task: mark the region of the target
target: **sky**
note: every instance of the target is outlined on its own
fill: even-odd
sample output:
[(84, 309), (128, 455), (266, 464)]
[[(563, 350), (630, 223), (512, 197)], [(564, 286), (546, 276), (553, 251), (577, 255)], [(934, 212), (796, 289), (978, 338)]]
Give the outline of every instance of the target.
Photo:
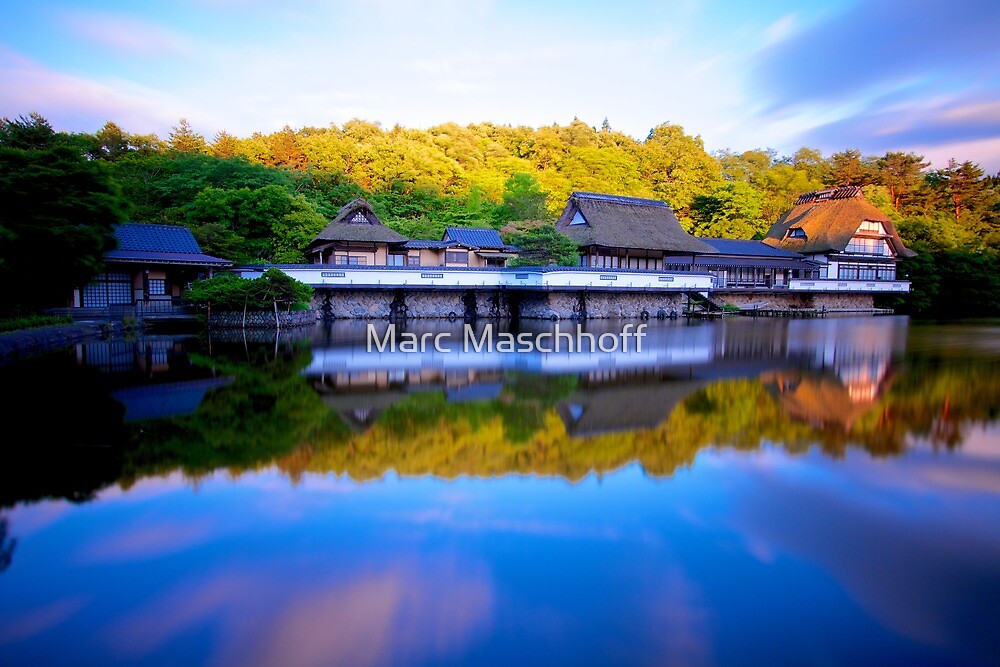
[(324, 127), (357, 118), (391, 126), (426, 128), (448, 122), (538, 127), (580, 120), (597, 128), (604, 122), (642, 141), (656, 125), (669, 121), (702, 138), (708, 151), (771, 148), (787, 156), (803, 145), (829, 154), (851, 148), (877, 156), (889, 150), (914, 151), (941, 168), (949, 158), (974, 161), (991, 174), (1000, 172), (1000, 0), (816, 0), (811, 2), (723, 0), (631, 1), (549, 0), (171, 0), (122, 2), (118, 0), (0, 0), (0, 116), (11, 118), (37, 111), (59, 131), (95, 132), (109, 120), (131, 133), (167, 136), (182, 117), (210, 141), (221, 130), (239, 136), (305, 126)]

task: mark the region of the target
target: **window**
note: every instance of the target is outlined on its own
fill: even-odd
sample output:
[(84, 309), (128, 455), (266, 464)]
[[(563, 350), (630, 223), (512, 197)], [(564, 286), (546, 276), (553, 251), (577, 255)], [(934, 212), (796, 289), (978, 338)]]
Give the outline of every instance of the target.
[(588, 224), (586, 220), (578, 210), (575, 214), (569, 224), (572, 225), (586, 225)]
[(166, 279), (151, 279), (148, 280), (148, 294), (151, 296), (161, 296), (166, 295)]
[(337, 255), (334, 260), (334, 264), (340, 265), (344, 265), (348, 264), (348, 259), (346, 255)]
[(104, 307), (108, 305), (127, 304), (132, 303), (132, 287), (131, 276), (127, 273), (112, 273), (100, 274), (88, 285), (83, 289), (82, 300), (84, 307)]
[(420, 266), (420, 260), (419, 256), (408, 256), (406, 261), (407, 266)]
[(446, 264), (468, 264), (468, 251), (446, 251), (445, 256), (445, 260)]
[(841, 263), (838, 268), (838, 279), (845, 280), (865, 280), (869, 281), (882, 280), (896, 280), (896, 269), (895, 265), (889, 264), (853, 264)]
[(351, 218), (350, 222), (356, 224), (369, 224), (369, 220), (367, 218), (363, 213), (359, 211)]
[(363, 257), (348, 257), (348, 265), (360, 265), (362, 266), (367, 265), (367, 258)]
[(857, 231), (867, 233), (886, 234), (883, 224), (880, 222), (866, 220), (862, 222)]
[(806, 238), (806, 234), (804, 230), (800, 228), (791, 228), (787, 233), (787, 238), (799, 238), (804, 239)]
[(888, 248), (887, 242), (883, 239), (862, 237), (854, 236), (845, 249), (845, 252), (851, 254), (875, 255), (884, 256), (890, 254)]
[(404, 266), (408, 260), (407, 255), (403, 254), (390, 254), (387, 261), (387, 265), (392, 266)]

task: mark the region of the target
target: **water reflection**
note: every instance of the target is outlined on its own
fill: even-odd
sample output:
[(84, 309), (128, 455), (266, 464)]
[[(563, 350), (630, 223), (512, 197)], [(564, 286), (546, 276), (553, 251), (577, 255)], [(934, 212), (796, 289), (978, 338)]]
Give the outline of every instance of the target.
[[(8, 386), (19, 386), (9, 414), (30, 424), (49, 424), (54, 399), (63, 414), (32, 463), (33, 474), (8, 475), (3, 504), (45, 496), (88, 500), (96, 488), (180, 469), (194, 480), (221, 467), (237, 472), (274, 463), (294, 481), (307, 472), (333, 472), (357, 479), (378, 478), (388, 471), (445, 476), (535, 473), (579, 479), (591, 472), (607, 473), (637, 460), (650, 475), (671, 475), (709, 445), (751, 449), (772, 441), (795, 453), (816, 445), (838, 458), (851, 446), (882, 455), (904, 452), (909, 439), (921, 436), (936, 446), (957, 447), (970, 425), (994, 417), (1000, 386), (987, 335), (970, 356), (942, 360), (923, 332), (902, 317), (650, 323), (642, 352), (476, 353), (461, 349), (463, 325), (420, 321), (399, 329), (417, 334), (451, 332), (449, 353), (366, 352), (367, 323), (346, 321), (257, 343), (242, 338), (145, 337), (99, 341), (0, 369)], [(566, 324), (531, 322), (510, 331), (536, 336)], [(620, 323), (598, 322), (585, 325), (595, 335), (620, 330)], [(911, 328), (917, 337), (916, 350), (908, 347)], [(388, 323), (373, 323), (380, 335)]]
[[(424, 665), (429, 664), (864, 664), (993, 665), (1000, 659), (993, 634), (1000, 619), (1000, 373), (995, 329), (937, 327), (881, 318), (652, 323), (646, 356), (395, 356), (357, 353), (365, 330), (351, 322), (266, 340), (170, 338), (101, 341), (0, 369), (0, 380), (15, 388), (5, 408), (12, 432), (27, 424), (46, 435), (20, 445), (29, 461), (2, 468), (0, 664)], [(544, 332), (552, 323), (534, 323), (520, 331)], [(414, 330), (441, 331), (440, 325), (417, 324)]]

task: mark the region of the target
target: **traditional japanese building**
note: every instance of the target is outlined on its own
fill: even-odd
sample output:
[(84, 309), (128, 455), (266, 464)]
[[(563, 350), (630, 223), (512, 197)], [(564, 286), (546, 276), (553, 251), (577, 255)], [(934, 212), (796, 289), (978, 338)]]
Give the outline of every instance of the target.
[(108, 307), (143, 304), (150, 308), (160, 304), (167, 306), (180, 295), (189, 283), (199, 278), (210, 277), (214, 271), (232, 267), (231, 261), (204, 254), (188, 227), (157, 224), (123, 223), (114, 228), (117, 247), (103, 255), (104, 271), (96, 276), (89, 284), (73, 291), (71, 305), (75, 308), (103, 309)]
[(759, 240), (742, 240), (715, 238), (699, 238), (716, 250), (715, 255), (695, 255), (692, 271), (712, 273), (716, 278), (716, 289), (753, 288), (785, 288), (791, 279), (810, 279), (819, 277), (819, 265), (800, 254), (772, 246)]
[(334, 220), (315, 237), (305, 251), (310, 263), (352, 266), (409, 266), (504, 267), (510, 258), (515, 257), (518, 249), (503, 243), (497, 231), (490, 228), (447, 227), (441, 240), (410, 239), (386, 226), (378, 217), (368, 202), (359, 197), (343, 207)]
[(897, 281), (897, 262), (917, 254), (904, 246), (890, 218), (864, 198), (861, 186), (845, 186), (807, 193), (800, 196), (794, 207), (782, 216), (767, 232), (764, 242), (774, 247), (798, 253), (817, 263), (821, 278), (857, 281)]
[(579, 248), (581, 266), (589, 267), (670, 270), (690, 270), (694, 255), (717, 254), (715, 248), (687, 233), (681, 226), (674, 213), (666, 203), (656, 200), (574, 191), (556, 225), (556, 229), (576, 242)]
[(408, 253), (403, 246), (409, 239), (383, 224), (367, 201), (361, 198), (356, 198), (341, 208), (337, 215), (312, 241), (306, 249), (305, 253), (310, 263), (352, 266), (366, 266), (406, 265)]
[(412, 253), (416, 251), (419, 255), (419, 266), (485, 267), (503, 267), (507, 265), (508, 260), (516, 257), (519, 249), (503, 242), (498, 232), (491, 228), (447, 227), (440, 241), (420, 240), (409, 240), (404, 247)]

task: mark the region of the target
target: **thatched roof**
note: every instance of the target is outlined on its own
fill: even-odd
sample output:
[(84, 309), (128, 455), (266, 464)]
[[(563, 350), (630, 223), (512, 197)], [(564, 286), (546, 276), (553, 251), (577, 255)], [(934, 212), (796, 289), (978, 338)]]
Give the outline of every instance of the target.
[(361, 198), (356, 198), (341, 208), (337, 215), (310, 243), (311, 248), (323, 242), (338, 241), (344, 241), (378, 243), (405, 243), (408, 238), (385, 226), (377, 216), (368, 202)]
[[(881, 222), (890, 236), (888, 240), (898, 257), (912, 257), (916, 254), (904, 246), (890, 218), (864, 198), (861, 188), (855, 185), (806, 193), (799, 197), (794, 207), (783, 215), (767, 232), (764, 242), (782, 249), (805, 254), (843, 251), (863, 221)], [(800, 228), (805, 237), (790, 237), (789, 231)]]
[[(663, 201), (583, 192), (573, 192), (562, 214), (556, 224), (556, 229), (570, 238), (580, 246), (596, 246), (657, 250), (676, 253), (715, 254), (715, 249), (685, 232), (670, 207)], [(582, 217), (583, 222), (571, 225), (578, 214)]]
[(570, 437), (586, 437), (608, 433), (655, 428), (669, 417), (677, 405), (693, 393), (703, 388), (708, 382), (702, 379), (647, 382), (638, 384), (601, 386), (579, 390), (556, 407)]

